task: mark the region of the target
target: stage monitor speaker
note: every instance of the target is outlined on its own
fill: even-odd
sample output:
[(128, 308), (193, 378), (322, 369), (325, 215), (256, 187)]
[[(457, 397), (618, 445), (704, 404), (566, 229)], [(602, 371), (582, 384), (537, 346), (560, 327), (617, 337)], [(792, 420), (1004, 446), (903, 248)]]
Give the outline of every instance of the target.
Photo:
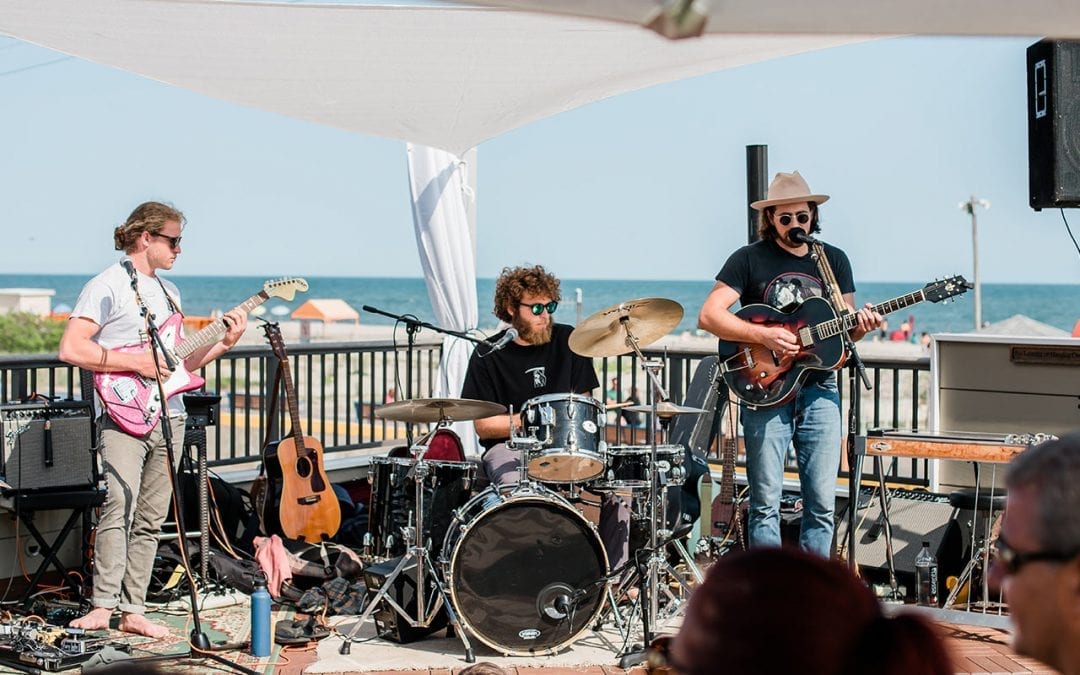
[(13, 490), (20, 491), (63, 488), (67, 489), (96, 487), (99, 476), (91, 427), (92, 409), (90, 402), (71, 401), (0, 405), (0, 441), (2, 445), (2, 471), (4, 480)]
[[(947, 496), (912, 490), (890, 490), (889, 510), (894, 558), (894, 566), (899, 582), (908, 588), (909, 594), (914, 593), (915, 559), (922, 547), (922, 542), (927, 541), (939, 564), (939, 580), (960, 572), (963, 559), (963, 539), (961, 531), (954, 519), (954, 509), (949, 503)], [(855, 559), (866, 576), (874, 581), (886, 581), (888, 569), (885, 532), (880, 500), (875, 490), (863, 489), (864, 501), (872, 494), (872, 499), (866, 508), (857, 511)], [(846, 518), (847, 513), (846, 500), (842, 500), (837, 507), (843, 509), (841, 523), (837, 528), (837, 537), (845, 537), (848, 532)]]
[[(449, 621), (445, 608), (440, 608), (428, 627), (414, 627), (384, 600), (380, 600), (380, 604), (372, 614), (376, 628), (376, 632), (379, 637), (401, 643), (409, 643), (424, 637), (447, 626)], [(387, 594), (399, 606), (415, 618), (416, 608), (416, 564), (412, 563), (395, 578), (391, 589)], [(399, 557), (367, 566), (364, 571), (364, 579), (370, 602), (403, 558)], [(435, 587), (430, 575), (425, 575), (425, 584), (428, 588), (426, 599), (437, 597), (433, 591)], [(424, 609), (430, 612), (430, 603)]]
[(1072, 207), (1080, 206), (1080, 41), (1051, 40), (1045, 39), (1027, 48), (1029, 184), (1030, 205), (1033, 209)]

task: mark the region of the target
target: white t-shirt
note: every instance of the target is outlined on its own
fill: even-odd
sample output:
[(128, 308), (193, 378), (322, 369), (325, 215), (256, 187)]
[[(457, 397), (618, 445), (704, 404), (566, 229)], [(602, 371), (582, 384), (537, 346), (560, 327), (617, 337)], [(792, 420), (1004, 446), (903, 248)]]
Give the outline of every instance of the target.
[[(83, 288), (70, 317), (89, 319), (99, 326), (100, 330), (92, 339), (98, 344), (108, 349), (142, 343), (148, 339), (146, 324), (127, 272), (120, 264), (116, 262), (88, 282)], [(180, 302), (180, 293), (174, 283), (160, 277), (153, 277), (137, 272), (139, 293), (150, 312), (156, 326), (160, 328), (172, 313), (165, 291), (178, 307)], [(182, 396), (173, 396), (170, 400), (170, 408), (175, 412), (184, 412)]]

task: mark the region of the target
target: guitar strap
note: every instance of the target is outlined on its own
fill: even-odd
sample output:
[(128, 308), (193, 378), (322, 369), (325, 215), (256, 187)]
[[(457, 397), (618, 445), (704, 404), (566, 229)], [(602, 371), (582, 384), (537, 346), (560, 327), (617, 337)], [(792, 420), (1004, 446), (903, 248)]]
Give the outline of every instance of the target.
[(819, 242), (810, 243), (811, 254), (817, 266), (822, 279), (826, 287), (826, 295), (838, 317), (852, 312), (844, 300), (834, 273), (825, 253), (824, 246)]

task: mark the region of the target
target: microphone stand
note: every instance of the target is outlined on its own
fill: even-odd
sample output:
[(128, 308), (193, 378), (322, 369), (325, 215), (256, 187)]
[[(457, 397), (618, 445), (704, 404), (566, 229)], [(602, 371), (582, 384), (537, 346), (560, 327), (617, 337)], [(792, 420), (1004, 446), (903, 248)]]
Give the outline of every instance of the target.
[[(191, 575), (191, 565), (187, 563), (186, 528), (184, 520), (184, 505), (174, 464), (175, 455), (172, 430), (164, 384), (159, 370), (155, 379), (162, 408), (160, 422), (167, 456), (169, 476), (175, 503), (175, 515), (180, 548), (183, 553), (189, 576), (188, 585), (193, 627), (189, 637), (189, 648), (186, 654), (164, 654), (141, 658), (140, 661), (151, 661), (170, 660), (178, 657), (195, 658), (208, 658), (243, 673), (258, 675), (257, 671), (252, 670), (228, 660), (213, 652), (234, 650), (242, 648), (242, 644), (213, 645), (202, 627), (198, 607), (198, 596)], [(175, 371), (176, 359), (163, 344), (152, 313), (149, 312), (138, 291), (137, 275), (131, 274), (131, 283), (150, 337), (149, 345), (155, 364), (159, 363), (159, 357), (164, 359), (170, 371)]]
[[(415, 346), (416, 334), (423, 328), (473, 342), (477, 345), (483, 341), (464, 332), (439, 327), (420, 320), (416, 316), (407, 314), (403, 315), (394, 314), (368, 305), (362, 305), (362, 309), (367, 312), (381, 315), (405, 324), (407, 339), (406, 383), (405, 400), (411, 400), (413, 396), (412, 385), (413, 353)], [(409, 447), (413, 446), (413, 422), (406, 422), (406, 440)]]

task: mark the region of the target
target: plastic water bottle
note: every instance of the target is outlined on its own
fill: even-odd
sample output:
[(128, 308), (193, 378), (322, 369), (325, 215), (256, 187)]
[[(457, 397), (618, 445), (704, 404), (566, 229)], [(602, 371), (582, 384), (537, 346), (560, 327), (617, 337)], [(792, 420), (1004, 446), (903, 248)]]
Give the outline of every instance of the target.
[(930, 543), (924, 540), (921, 550), (915, 560), (917, 591), (917, 605), (938, 607), (938, 563), (930, 548)]
[(265, 657), (270, 655), (271, 647), (271, 597), (267, 589), (265, 578), (260, 575), (255, 580), (255, 589), (251, 596), (251, 655), (258, 657)]

